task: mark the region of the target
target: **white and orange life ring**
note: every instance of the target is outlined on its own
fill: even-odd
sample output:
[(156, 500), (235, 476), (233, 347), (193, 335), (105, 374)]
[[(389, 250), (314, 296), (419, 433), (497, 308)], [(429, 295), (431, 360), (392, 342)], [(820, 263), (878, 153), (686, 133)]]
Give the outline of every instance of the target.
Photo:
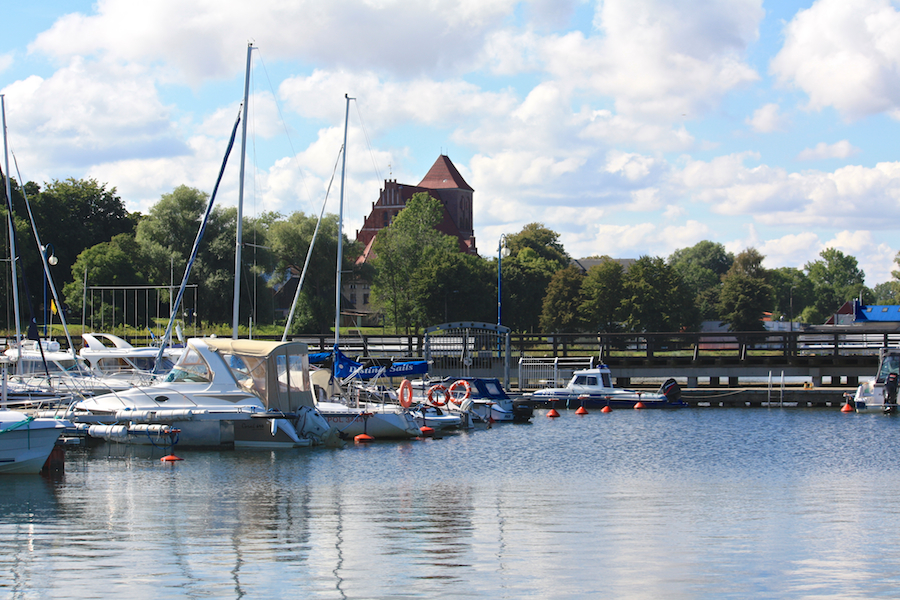
[(404, 408), (408, 408), (412, 405), (413, 393), (411, 382), (404, 378), (399, 387), (398, 394), (399, 403)]
[[(457, 405), (460, 405), (471, 397), (471, 386), (469, 382), (461, 379), (456, 381), (448, 387), (448, 393), (452, 402)], [(461, 386), (465, 391), (463, 398), (456, 398), (453, 394)]]
[[(450, 399), (450, 395), (447, 387), (442, 384), (437, 384), (430, 387), (427, 393), (427, 397), (428, 403), (433, 406), (440, 407), (445, 405)], [(435, 391), (442, 391), (444, 396), (443, 401), (434, 400), (433, 395)]]

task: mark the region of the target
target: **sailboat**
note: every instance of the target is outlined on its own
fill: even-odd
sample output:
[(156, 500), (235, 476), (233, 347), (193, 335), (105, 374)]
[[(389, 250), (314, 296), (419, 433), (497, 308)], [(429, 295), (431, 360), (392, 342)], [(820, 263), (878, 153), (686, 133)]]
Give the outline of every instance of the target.
[[(58, 439), (70, 424), (66, 421), (48, 418), (36, 418), (20, 412), (7, 410), (8, 406), (7, 390), (8, 360), (4, 357), (2, 361), (2, 397), (0, 397), (0, 473), (38, 473), (46, 462)], [(5, 96), (0, 94), (0, 111), (2, 118), (4, 153), (5, 189), (8, 206), (8, 223), (10, 235), (10, 260), (15, 311), (17, 340), (21, 339), (19, 330), (18, 295), (16, 281), (16, 255), (14, 237), (13, 218), (9, 172), (8, 148), (5, 103)]]
[[(73, 405), (71, 417), (98, 435), (142, 443), (157, 443), (146, 429), (146, 424), (167, 425), (166, 435), (171, 437), (176, 431), (178, 443), (192, 446), (293, 447), (332, 442), (338, 435), (315, 408), (309, 376), (308, 347), (300, 342), (268, 342), (238, 339), (241, 231), (247, 110), (252, 44), (247, 50), (247, 65), (242, 110), (235, 122), (224, 161), (194, 243), (157, 358), (159, 364), (173, 328), (176, 315), (210, 215), (239, 124), (243, 119), (242, 150), (237, 225), (233, 334), (232, 339), (192, 338), (172, 369), (162, 381), (123, 392), (106, 394), (80, 401)], [(115, 429), (100, 429), (110, 420), (116, 421)]]

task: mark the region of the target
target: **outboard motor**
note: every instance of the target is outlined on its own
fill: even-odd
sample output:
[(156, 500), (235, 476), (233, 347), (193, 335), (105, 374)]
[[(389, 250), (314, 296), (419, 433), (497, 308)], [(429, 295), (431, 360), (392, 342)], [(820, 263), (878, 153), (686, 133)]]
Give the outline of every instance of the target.
[(680, 387), (674, 378), (669, 378), (663, 383), (658, 392), (659, 393), (665, 395), (668, 403), (672, 404), (680, 402), (682, 396)]
[(890, 373), (885, 381), (883, 389), (883, 395), (885, 410), (889, 410), (889, 405), (896, 405), (897, 401), (898, 387), (898, 373)]

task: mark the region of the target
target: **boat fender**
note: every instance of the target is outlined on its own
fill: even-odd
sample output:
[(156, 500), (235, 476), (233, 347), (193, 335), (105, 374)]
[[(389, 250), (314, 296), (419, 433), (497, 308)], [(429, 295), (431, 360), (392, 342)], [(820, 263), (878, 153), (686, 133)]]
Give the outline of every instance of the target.
[[(456, 404), (461, 406), (463, 401), (470, 399), (471, 395), (471, 386), (468, 381), (460, 379), (456, 381), (448, 387), (448, 392), (451, 397), (451, 400)], [(465, 392), (464, 396), (459, 399), (453, 396), (454, 391), (460, 387), (464, 388)]]
[[(450, 395), (447, 387), (441, 384), (437, 384), (430, 387), (427, 393), (427, 397), (428, 403), (436, 407), (443, 406), (449, 401)], [(444, 396), (443, 401), (436, 400), (432, 397), (435, 391), (442, 391)]]
[(407, 379), (403, 379), (399, 387), (398, 394), (399, 403), (404, 408), (408, 408), (412, 405), (413, 393), (411, 382)]

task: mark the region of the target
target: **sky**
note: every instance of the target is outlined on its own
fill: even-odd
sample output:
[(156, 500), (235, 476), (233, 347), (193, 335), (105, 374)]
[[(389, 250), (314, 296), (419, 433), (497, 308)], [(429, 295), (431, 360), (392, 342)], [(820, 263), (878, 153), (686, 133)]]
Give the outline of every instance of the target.
[[(243, 97), (248, 44), (252, 44), (244, 212), (249, 217), (265, 211), (320, 213), (333, 177), (325, 211), (339, 213), (340, 151), (348, 105), (349, 120), (343, 212), (345, 234), (355, 237), (386, 179), (416, 185), (439, 156), (447, 154), (474, 190), (474, 227), (479, 254), (496, 257), (500, 238), (536, 221), (554, 230), (570, 256), (661, 257), (708, 239), (735, 253), (752, 246), (764, 255), (766, 268), (802, 267), (830, 246), (857, 258), (870, 286), (890, 280), (900, 242), (896, 234), (900, 199), (900, 2), (885, 0), (525, 0), (100, 0), (34, 0), (4, 5), (5, 32), (0, 38), (0, 92), (4, 95), (9, 146), (23, 180), (37, 182), (89, 178), (115, 188), (129, 210), (144, 212), (180, 184), (212, 192)], [(239, 152), (232, 153), (216, 200), (225, 206), (238, 204)], [(62, 232), (40, 232), (50, 242)]]

